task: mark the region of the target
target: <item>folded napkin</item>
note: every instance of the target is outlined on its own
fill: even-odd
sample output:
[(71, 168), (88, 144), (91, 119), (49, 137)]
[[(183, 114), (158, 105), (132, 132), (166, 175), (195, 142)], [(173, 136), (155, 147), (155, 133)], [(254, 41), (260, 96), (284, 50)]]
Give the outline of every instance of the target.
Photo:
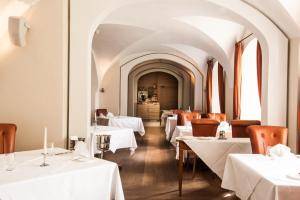
[(287, 146), (280, 144), (278, 144), (274, 146), (270, 148), (269, 148), (268, 152), (271, 157), (284, 157), (289, 156), (293, 153), (291, 153), (291, 149)]
[(184, 125), (185, 126), (192, 126), (191, 121), (186, 121)]
[(75, 150), (74, 154), (78, 156), (86, 157), (90, 157), (90, 153), (88, 149), (88, 147), (86, 143), (82, 141), (78, 141), (75, 146)]
[(101, 113), (100, 114), (100, 118), (105, 118), (106, 116)]
[(218, 128), (218, 131), (223, 131), (227, 132), (230, 128), (230, 126), (228, 122), (224, 121), (223, 121), (221, 122), (220, 123), (220, 124)]
[(108, 112), (107, 116), (108, 118), (113, 117), (114, 117), (113, 113), (109, 112)]

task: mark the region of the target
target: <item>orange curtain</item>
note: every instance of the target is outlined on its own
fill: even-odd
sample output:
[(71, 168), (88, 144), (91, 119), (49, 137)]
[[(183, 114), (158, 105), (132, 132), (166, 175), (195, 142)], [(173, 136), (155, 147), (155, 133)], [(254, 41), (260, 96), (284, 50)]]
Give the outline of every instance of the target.
[(240, 119), (241, 107), (240, 109), (241, 94), (241, 90), (242, 72), (241, 66), (242, 62), (242, 58), (243, 46), (241, 42), (235, 44), (234, 66), (234, 82), (233, 101), (233, 119)]
[(261, 91), (262, 75), (262, 54), (261, 47), (259, 41), (257, 41), (257, 53), (256, 51), (257, 55), (256, 53), (257, 57), (257, 76), (258, 86), (258, 90), (260, 102), (261, 104)]
[(212, 60), (211, 60), (207, 62), (207, 67), (208, 65), (207, 72), (206, 89), (206, 93), (207, 107), (206, 109), (207, 113), (211, 113), (212, 109), (212, 78), (213, 68), (213, 64)]
[(223, 74), (223, 68), (221, 64), (219, 62), (218, 64), (218, 83), (219, 95), (219, 99), (220, 109), (221, 113), (225, 113), (225, 84)]

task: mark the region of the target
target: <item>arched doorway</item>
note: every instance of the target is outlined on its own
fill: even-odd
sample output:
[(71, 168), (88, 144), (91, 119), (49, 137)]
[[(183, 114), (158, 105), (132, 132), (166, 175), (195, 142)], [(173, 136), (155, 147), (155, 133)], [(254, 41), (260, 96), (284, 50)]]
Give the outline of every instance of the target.
[[(140, 105), (139, 108), (145, 104), (149, 105), (154, 104), (159, 106), (160, 110), (167, 110), (174, 109), (178, 107), (178, 89), (179, 84), (177, 78), (170, 74), (162, 71), (155, 72), (150, 72), (143, 75), (138, 78), (137, 83), (137, 90), (136, 94), (137, 98), (137, 104)], [(157, 114), (146, 118), (152, 120), (159, 120), (160, 115), (156, 113)], [(141, 117), (145, 119), (145, 117), (141, 115), (141, 111), (137, 108), (136, 115)]]

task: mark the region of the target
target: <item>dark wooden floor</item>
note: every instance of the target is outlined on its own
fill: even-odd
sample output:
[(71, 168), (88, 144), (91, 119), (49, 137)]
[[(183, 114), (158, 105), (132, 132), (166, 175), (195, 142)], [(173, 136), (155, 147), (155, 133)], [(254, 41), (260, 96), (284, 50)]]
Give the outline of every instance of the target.
[(146, 129), (146, 134), (142, 138), (138, 135), (136, 135), (138, 146), (136, 153), (131, 157), (128, 150), (119, 150), (114, 154), (107, 152), (105, 156), (106, 159), (116, 162), (122, 166), (121, 173), (121, 177), (126, 200), (127, 199), (180, 199), (197, 199), (201, 200), (226, 199), (228, 200), (237, 199), (233, 194), (220, 188), (221, 181), (208, 169), (199, 169), (195, 178), (192, 178), (191, 167), (187, 166), (185, 169), (183, 184), (183, 193), (182, 198), (178, 196), (177, 163), (175, 159), (175, 149), (165, 139), (165, 135), (162, 128), (156, 127), (150, 127)]

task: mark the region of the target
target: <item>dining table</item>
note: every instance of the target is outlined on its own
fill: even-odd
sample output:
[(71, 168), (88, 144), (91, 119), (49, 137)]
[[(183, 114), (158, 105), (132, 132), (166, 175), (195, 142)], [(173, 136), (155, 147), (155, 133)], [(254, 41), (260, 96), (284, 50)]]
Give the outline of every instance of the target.
[(227, 157), (229, 154), (236, 153), (248, 154), (251, 153), (251, 144), (249, 138), (233, 138), (219, 139), (216, 137), (203, 137), (185, 136), (177, 137), (178, 146), (178, 153), (177, 155), (179, 160), (178, 173), (179, 194), (181, 197), (182, 191), (183, 170), (184, 154), (187, 151), (192, 151), (221, 179), (223, 178), (224, 170)]
[(234, 191), (239, 198), (243, 200), (257, 200), (261, 199), (266, 200), (298, 200), (300, 197), (300, 159), (299, 155), (290, 154), (290, 155), (281, 157), (261, 155), (262, 154), (230, 154), (227, 159), (223, 176), (222, 184), (222, 188)]
[(98, 135), (110, 135), (110, 141), (109, 150), (114, 153), (119, 149), (129, 149), (131, 153), (131, 155), (134, 154), (136, 147), (137, 149), (137, 144), (133, 129), (127, 128), (123, 128), (107, 126), (91, 126), (92, 139), (92, 143), (93, 147), (92, 148), (94, 152), (92, 153), (97, 153), (101, 152), (97, 149), (97, 141), (96, 139)]
[(142, 118), (138, 117), (124, 116), (114, 116), (112, 117), (108, 117), (108, 126), (113, 127), (123, 128), (127, 128), (131, 129), (135, 132), (138, 132), (142, 137), (145, 133), (145, 131), (143, 123)]
[(171, 140), (172, 136), (176, 126), (177, 126), (177, 116), (171, 116), (167, 117), (165, 126), (166, 140), (169, 141)]
[[(56, 199), (63, 200), (80, 200), (84, 199), (93, 200), (112, 200), (110, 199), (120, 200), (124, 200), (124, 195), (118, 167), (116, 163), (100, 159), (79, 157), (74, 155), (74, 153), (62, 148), (55, 148), (47, 155), (46, 160), (47, 166), (42, 167), (41, 165), (44, 161), (43, 150), (36, 150), (17, 152), (6, 155), (0, 155), (0, 200), (52, 200)], [(13, 167), (8, 168), (6, 164), (8, 156), (13, 156)]]

